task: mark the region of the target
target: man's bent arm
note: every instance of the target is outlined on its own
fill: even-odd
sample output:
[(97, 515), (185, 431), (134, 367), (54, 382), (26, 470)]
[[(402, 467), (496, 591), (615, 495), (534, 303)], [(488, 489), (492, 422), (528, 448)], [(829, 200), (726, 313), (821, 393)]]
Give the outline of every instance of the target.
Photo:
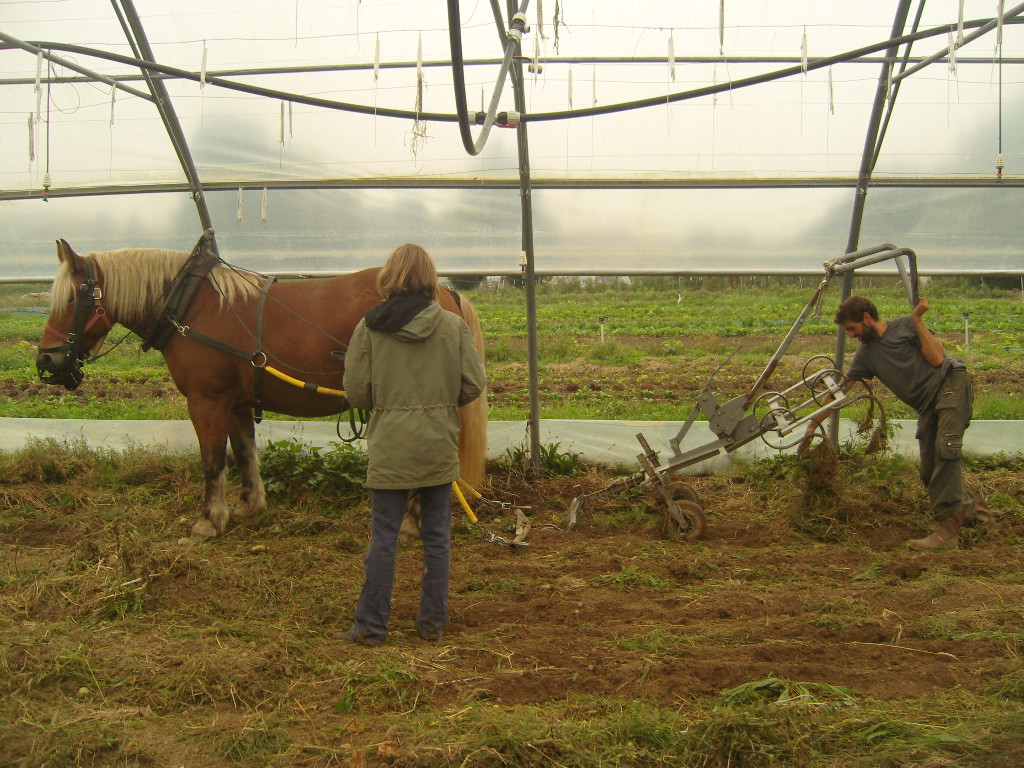
[(920, 298), (912, 311), (911, 316), (920, 341), (922, 354), (928, 363), (933, 367), (941, 366), (945, 358), (945, 352), (942, 342), (924, 325), (922, 317), (924, 313), (928, 311), (929, 306), (926, 299)]

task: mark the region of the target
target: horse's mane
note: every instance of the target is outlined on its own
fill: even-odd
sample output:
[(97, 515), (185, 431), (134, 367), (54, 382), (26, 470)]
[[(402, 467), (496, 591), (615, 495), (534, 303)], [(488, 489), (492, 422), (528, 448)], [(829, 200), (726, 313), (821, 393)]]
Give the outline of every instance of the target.
[[(188, 252), (148, 248), (138, 248), (90, 253), (102, 275), (103, 301), (118, 322), (129, 323), (145, 319), (189, 256)], [(248, 299), (259, 294), (262, 278), (254, 273), (230, 268), (221, 264), (215, 267), (208, 276), (220, 293), (222, 303)], [(68, 262), (63, 262), (58, 270), (51, 291), (51, 312), (61, 309), (74, 300), (75, 286)]]

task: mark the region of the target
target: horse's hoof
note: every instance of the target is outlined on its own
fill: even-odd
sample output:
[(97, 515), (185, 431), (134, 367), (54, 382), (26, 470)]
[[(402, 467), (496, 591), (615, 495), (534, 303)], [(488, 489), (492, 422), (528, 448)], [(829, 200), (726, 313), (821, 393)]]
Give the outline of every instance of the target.
[(193, 527), (191, 532), (193, 538), (206, 539), (217, 537), (220, 533), (208, 519), (203, 518), (196, 522)]

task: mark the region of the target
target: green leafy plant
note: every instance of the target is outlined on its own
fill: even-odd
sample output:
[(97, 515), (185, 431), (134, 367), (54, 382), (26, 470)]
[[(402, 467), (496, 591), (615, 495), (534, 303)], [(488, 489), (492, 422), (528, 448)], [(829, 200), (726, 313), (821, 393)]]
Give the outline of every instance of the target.
[(540, 447), (540, 462), (543, 469), (551, 474), (563, 476), (573, 476), (581, 474), (587, 469), (581, 453), (568, 451), (561, 451), (561, 442), (547, 444)]
[[(587, 465), (581, 453), (561, 450), (561, 442), (541, 445), (538, 460), (541, 473), (559, 476), (575, 476), (584, 473), (587, 469)], [(533, 471), (530, 450), (526, 445), (509, 446), (499, 462), (503, 469), (521, 475), (530, 475)]]
[(349, 443), (331, 443), (330, 450), (288, 441), (277, 441), (268, 445), (261, 454), (261, 469), (267, 493), (280, 494), (298, 490), (320, 492), (329, 491), (350, 494), (362, 493), (366, 489), (365, 478), (367, 463), (367, 454)]

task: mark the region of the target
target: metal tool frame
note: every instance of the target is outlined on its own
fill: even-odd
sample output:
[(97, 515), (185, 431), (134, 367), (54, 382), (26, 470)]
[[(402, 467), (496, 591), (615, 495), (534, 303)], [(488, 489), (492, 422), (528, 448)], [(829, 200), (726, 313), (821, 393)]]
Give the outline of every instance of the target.
[[(858, 268), (893, 259), (912, 308), (918, 301), (918, 282), (916, 253), (888, 243), (849, 253), (824, 263), (825, 274), (814, 293), (750, 390), (720, 405), (712, 391), (716, 385), (714, 376), (710, 377), (676, 436), (669, 441), (673, 454), (663, 461), (640, 432), (635, 436), (643, 450), (637, 457), (640, 468), (635, 474), (619, 479), (600, 491), (575, 498), (567, 512), (567, 526), (571, 529), (576, 526), (580, 512), (590, 500), (641, 487), (656, 489), (664, 500), (670, 514), (685, 540), (698, 539), (707, 525), (696, 495), (685, 483), (671, 488), (666, 481), (667, 475), (713, 457), (723, 452), (730, 453), (757, 438), (772, 433), (785, 437), (826, 413), (836, 412), (863, 398), (851, 398), (844, 392), (846, 379), (830, 359), (822, 355), (811, 358), (805, 365), (802, 379), (783, 391), (764, 391), (779, 362), (799, 330), (813, 313), (819, 313), (829, 283), (835, 276), (852, 272)], [(685, 452), (679, 452), (682, 441), (700, 414), (704, 414), (716, 439)], [(808, 366), (817, 358), (832, 364), (808, 376)], [(809, 392), (795, 407), (789, 404), (790, 397), (806, 388)], [(799, 442), (802, 437), (787, 445), (770, 445), (781, 450)], [(762, 404), (767, 409), (762, 417), (756, 414)]]

